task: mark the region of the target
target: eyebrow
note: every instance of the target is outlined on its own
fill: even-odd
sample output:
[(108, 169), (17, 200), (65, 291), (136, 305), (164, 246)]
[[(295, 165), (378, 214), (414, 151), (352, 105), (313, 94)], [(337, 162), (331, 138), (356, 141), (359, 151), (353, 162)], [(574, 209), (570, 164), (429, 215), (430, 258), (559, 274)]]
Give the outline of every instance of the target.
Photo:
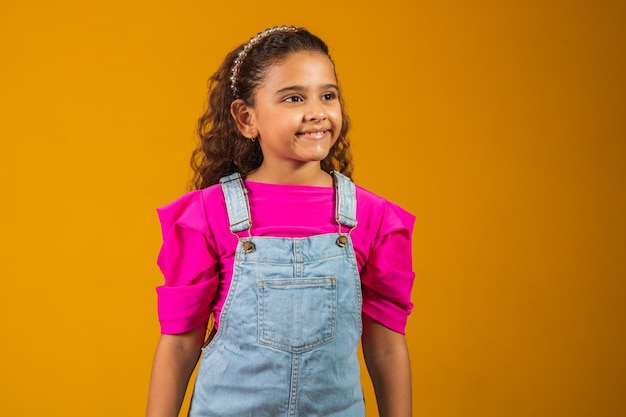
[[(302, 86), (296, 85), (292, 86), (289, 86), (281, 89), (276, 92), (277, 95), (286, 93), (287, 92), (301, 92), (305, 90), (306, 89)], [(323, 86), (323, 89), (332, 89), (338, 91), (340, 90), (336, 84), (327, 84)]]

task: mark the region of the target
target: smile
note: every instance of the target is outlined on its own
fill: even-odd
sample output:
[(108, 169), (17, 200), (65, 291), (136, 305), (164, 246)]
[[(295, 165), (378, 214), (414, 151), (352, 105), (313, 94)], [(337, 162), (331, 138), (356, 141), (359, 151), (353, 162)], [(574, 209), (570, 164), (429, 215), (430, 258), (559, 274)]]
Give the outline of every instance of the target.
[(316, 140), (323, 139), (329, 134), (329, 130), (323, 130), (321, 131), (315, 131), (301, 132), (297, 133), (297, 136), (301, 138), (310, 139)]

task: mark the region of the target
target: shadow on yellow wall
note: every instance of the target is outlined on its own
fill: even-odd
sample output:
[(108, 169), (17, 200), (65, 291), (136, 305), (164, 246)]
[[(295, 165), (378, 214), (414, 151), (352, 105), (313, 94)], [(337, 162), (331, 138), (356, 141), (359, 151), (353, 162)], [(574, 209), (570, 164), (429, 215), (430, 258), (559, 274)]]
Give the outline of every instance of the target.
[(206, 80), (229, 49), (266, 27), (287, 23), (306, 27), (330, 43), (353, 122), (357, 182), (416, 213), (414, 311), (407, 335), (413, 359), (415, 416), (440, 416), (614, 416), (626, 414), (623, 396), (626, 375), (624, 309), (626, 267), (625, 60), (625, 5), (609, 1), (453, 2), (319, 2), (314, 5), (279, 1), (271, 8), (260, 2), (216, 5), (202, 1), (24, 2), (6, 1), (0, 6), (1, 78), (0, 169), (2, 217), (0, 314), (3, 318), (0, 416), (127, 416), (143, 414), (152, 353), (158, 336), (154, 287), (162, 281), (154, 262), (161, 239), (154, 209), (185, 192), (195, 120), (202, 110)]

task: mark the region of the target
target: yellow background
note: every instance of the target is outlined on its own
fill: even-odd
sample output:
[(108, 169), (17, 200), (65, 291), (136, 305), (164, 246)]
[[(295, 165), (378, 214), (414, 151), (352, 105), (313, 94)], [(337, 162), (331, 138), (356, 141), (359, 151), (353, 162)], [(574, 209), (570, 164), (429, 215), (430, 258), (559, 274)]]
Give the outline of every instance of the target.
[(287, 1), (27, 1), (5, 0), (0, 3), (0, 257), (0, 318), (0, 416), (132, 416), (143, 415), (152, 353), (158, 337), (154, 287), (163, 279), (154, 263), (161, 238), (154, 209), (185, 192), (195, 121), (203, 107), (206, 81), (228, 50), (266, 27), (284, 23), (305, 26), (330, 43), (352, 120), (357, 183), (403, 205), (417, 216), (413, 257), (417, 275), (413, 297), (415, 308), (407, 329), (413, 364), (415, 416), (503, 416), (588, 417), (625, 415), (626, 141), (626, 11), (623, 1), (336, 1), (299, 2)]

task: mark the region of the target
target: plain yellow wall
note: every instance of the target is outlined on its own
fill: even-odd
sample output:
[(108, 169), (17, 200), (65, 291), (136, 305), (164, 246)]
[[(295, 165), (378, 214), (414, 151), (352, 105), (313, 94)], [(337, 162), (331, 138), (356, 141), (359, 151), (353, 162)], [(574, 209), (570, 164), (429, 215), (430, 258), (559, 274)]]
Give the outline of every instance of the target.
[(142, 416), (152, 355), (158, 336), (154, 287), (162, 282), (155, 260), (161, 239), (154, 209), (185, 192), (195, 121), (202, 109), (207, 79), (229, 49), (266, 27), (281, 24), (303, 25), (330, 43), (352, 120), (357, 183), (403, 205), (417, 216), (414, 247), (415, 308), (407, 329), (413, 364), (415, 417), (474, 416), (609, 417), (626, 415), (626, 308), (626, 142), (626, 9), (622, 1), (359, 1), (275, 2), (146, 1), (3, 1), (0, 5), (0, 257), (2, 337), (0, 344), (0, 415), (9, 417), (62, 416)]

